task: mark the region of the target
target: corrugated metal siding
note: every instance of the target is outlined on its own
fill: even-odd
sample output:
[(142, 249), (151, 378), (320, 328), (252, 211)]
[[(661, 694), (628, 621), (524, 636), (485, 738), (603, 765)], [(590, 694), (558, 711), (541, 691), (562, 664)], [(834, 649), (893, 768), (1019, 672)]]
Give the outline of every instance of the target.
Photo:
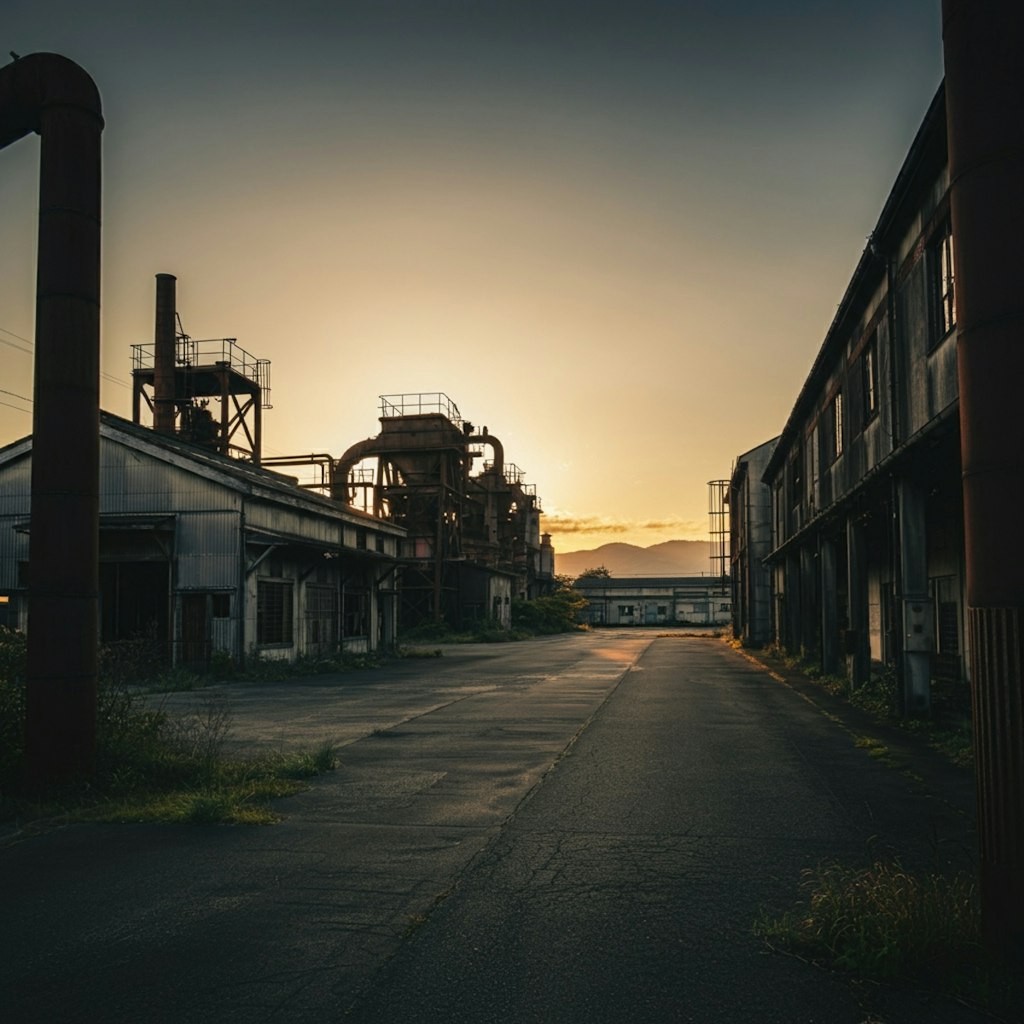
[(238, 507), (241, 497), (231, 490), (198, 475), (111, 440), (103, 439), (101, 445), (101, 513), (137, 513), (202, 510), (211, 508)]
[(240, 517), (235, 511), (218, 512), (182, 513), (177, 517), (175, 539), (178, 589), (222, 589), (237, 587), (239, 578), (239, 543)]
[(249, 528), (280, 534), (331, 547), (337, 547), (340, 534), (340, 526), (337, 521), (312, 513), (277, 504), (271, 505), (260, 502), (250, 502), (246, 508), (246, 524)]
[(16, 533), (14, 529), (15, 523), (26, 519), (29, 515), (31, 495), (31, 459), (26, 457), (13, 461), (2, 468), (3, 485), (0, 489), (0, 588), (11, 589), (18, 586), (18, 562), (28, 560), (28, 534)]
[(0, 588), (11, 589), (18, 586), (18, 562), (28, 560), (28, 534), (14, 532), (14, 523), (24, 519), (24, 514), (16, 516), (0, 516)]
[(27, 516), (30, 507), (31, 485), (31, 458), (23, 458), (8, 464), (0, 469), (3, 476), (3, 486), (0, 490), (0, 516), (15, 515)]
[(958, 378), (956, 332), (947, 337), (931, 355), (928, 362), (928, 379), (929, 403), (931, 416), (936, 416), (958, 398)]

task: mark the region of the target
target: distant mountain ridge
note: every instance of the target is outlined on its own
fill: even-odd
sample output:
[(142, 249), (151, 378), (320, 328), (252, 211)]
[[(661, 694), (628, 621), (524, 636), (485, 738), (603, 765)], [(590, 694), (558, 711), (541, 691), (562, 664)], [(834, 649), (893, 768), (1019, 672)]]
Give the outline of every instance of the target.
[(555, 551), (555, 571), (559, 574), (576, 576), (587, 569), (603, 566), (614, 576), (625, 577), (636, 575), (691, 575), (708, 574), (711, 570), (711, 544), (707, 541), (671, 540), (645, 548), (632, 544), (616, 542), (602, 545), (594, 549), (565, 552)]

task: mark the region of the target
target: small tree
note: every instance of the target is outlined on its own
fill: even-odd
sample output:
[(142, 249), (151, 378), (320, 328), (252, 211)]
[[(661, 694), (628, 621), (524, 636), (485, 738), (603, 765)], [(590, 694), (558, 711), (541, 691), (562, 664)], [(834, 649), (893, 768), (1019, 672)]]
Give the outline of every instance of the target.
[(587, 599), (576, 590), (570, 588), (557, 590), (549, 596), (539, 597), (529, 601), (523, 600), (512, 601), (512, 619), (513, 629), (536, 635), (547, 635), (578, 630), (582, 627), (576, 616), (588, 605)]
[(611, 578), (611, 573), (604, 565), (589, 568), (582, 571), (577, 578), (577, 580), (587, 578), (596, 578), (607, 579)]

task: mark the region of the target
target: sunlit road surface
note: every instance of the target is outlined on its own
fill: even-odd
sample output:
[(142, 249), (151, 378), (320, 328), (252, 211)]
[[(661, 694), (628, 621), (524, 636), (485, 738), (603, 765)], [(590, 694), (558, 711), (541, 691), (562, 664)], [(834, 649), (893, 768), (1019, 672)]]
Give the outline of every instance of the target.
[[(829, 858), (857, 861), (895, 849), (910, 863), (927, 861), (937, 819), (933, 806), (910, 791), (902, 776), (870, 759), (838, 725), (719, 640), (635, 631), (602, 632), (513, 644), (445, 649), (444, 657), (302, 683), (228, 686), (215, 691), (231, 708), (238, 747), (307, 745), (328, 737), (339, 744), (342, 767), (281, 807), (287, 819), (275, 827), (75, 827), (1, 849), (0, 1022), (236, 1021), (477, 1022), (780, 1021), (864, 1022), (881, 1007), (892, 1021), (975, 1021), (970, 1010), (910, 993), (866, 993), (799, 961), (767, 952), (750, 928), (761, 903), (784, 909), (797, 897), (800, 870)], [(189, 694), (167, 702), (172, 711), (211, 694)]]

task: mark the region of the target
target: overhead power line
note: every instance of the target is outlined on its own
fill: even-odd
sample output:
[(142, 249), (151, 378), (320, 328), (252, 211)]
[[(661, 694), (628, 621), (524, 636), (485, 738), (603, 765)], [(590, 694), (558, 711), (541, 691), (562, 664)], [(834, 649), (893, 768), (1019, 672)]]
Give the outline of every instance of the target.
[[(7, 329), (0, 327), (0, 332), (4, 333), (25, 343), (25, 345), (20, 345), (6, 338), (0, 337), (0, 343), (4, 344), (18, 351), (24, 352), (26, 354), (32, 354), (33, 350), (33, 344), (30, 340)], [(124, 387), (131, 387), (128, 382), (102, 370), (100, 373), (101, 378)]]

